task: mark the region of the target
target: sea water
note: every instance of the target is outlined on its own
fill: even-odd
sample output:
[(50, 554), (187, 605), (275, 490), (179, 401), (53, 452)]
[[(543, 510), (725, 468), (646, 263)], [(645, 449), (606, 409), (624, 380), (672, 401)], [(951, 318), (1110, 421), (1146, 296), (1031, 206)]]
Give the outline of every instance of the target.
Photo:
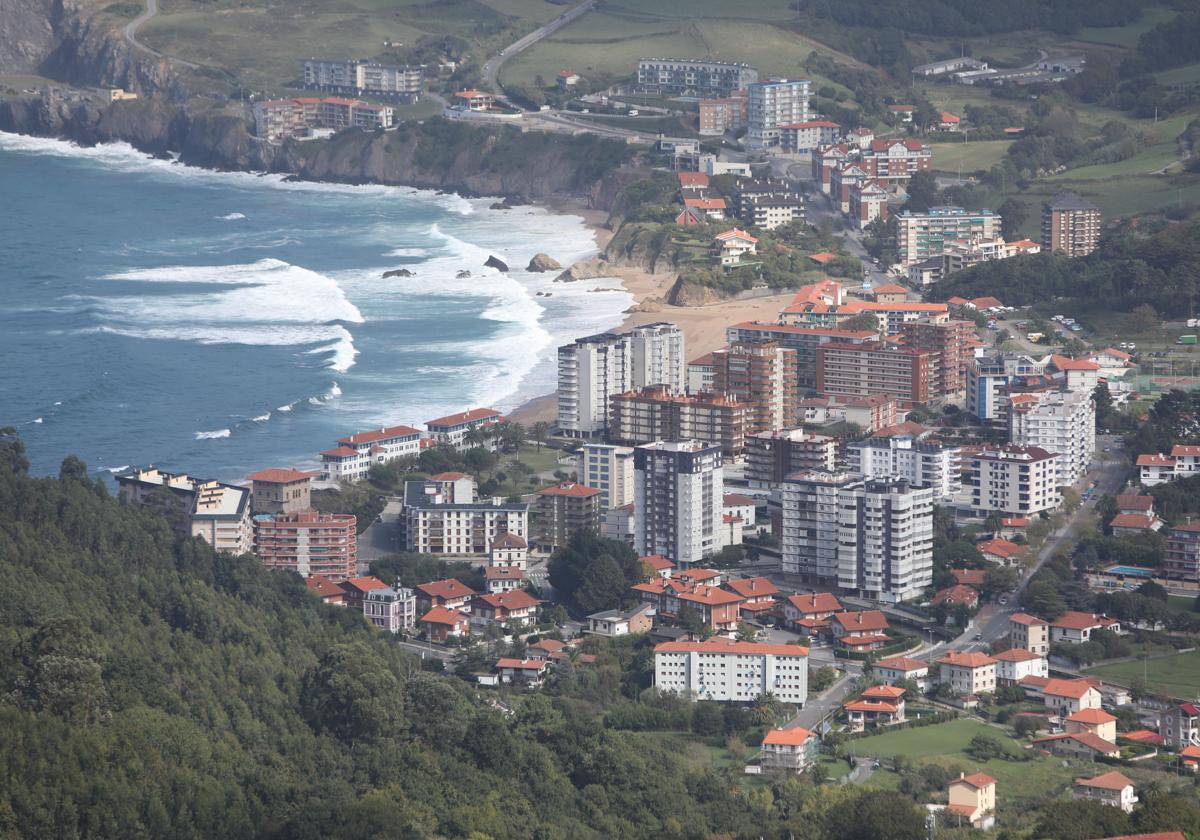
[[(631, 298), (613, 279), (554, 284), (555, 272), (536, 274), (523, 271), (532, 255), (544, 251), (565, 265), (595, 253), (593, 237), (580, 218), (531, 207), (490, 211), (491, 201), (403, 188), (288, 182), (277, 176), (211, 172), (149, 157), (121, 143), (84, 149), (65, 142), (0, 133), (0, 426), (15, 426), (25, 442), (34, 473), (52, 474), (66, 454), (77, 454), (97, 473), (150, 464), (203, 477), (236, 480), (263, 466), (313, 467), (318, 453), (352, 432), (401, 423), (423, 428), (423, 421), (481, 405), (509, 410), (527, 398), (554, 390), (554, 349), (568, 340), (617, 325)], [(510, 265), (508, 275), (483, 266), (491, 254)], [(382, 279), (382, 272), (402, 267), (416, 276)]]

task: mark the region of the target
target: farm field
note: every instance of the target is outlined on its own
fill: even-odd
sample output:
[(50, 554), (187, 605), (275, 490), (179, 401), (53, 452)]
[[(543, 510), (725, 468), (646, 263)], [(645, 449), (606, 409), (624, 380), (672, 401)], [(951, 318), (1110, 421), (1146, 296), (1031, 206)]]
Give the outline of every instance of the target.
[(1129, 49), (1135, 48), (1141, 35), (1158, 24), (1171, 19), (1176, 14), (1172, 10), (1162, 7), (1151, 7), (1144, 10), (1139, 20), (1121, 27), (1107, 27), (1103, 28), (1089, 27), (1080, 30), (1075, 37), (1078, 41), (1121, 47)]
[(965, 174), (980, 171), (987, 171), (1002, 160), (1013, 140), (993, 140), (990, 141), (942, 142), (931, 144), (934, 170), (939, 172), (954, 173), (961, 171)]
[(1182, 699), (1200, 699), (1200, 650), (1151, 659), (1145, 662), (1133, 661), (1101, 666), (1089, 669), (1088, 673), (1126, 684), (1143, 673), (1143, 663), (1145, 668), (1147, 686), (1152, 690), (1163, 692)]
[(961, 718), (956, 720), (931, 726), (912, 728), (869, 737), (851, 742), (855, 754), (882, 757), (901, 755), (911, 758), (918, 758), (938, 755), (961, 754), (973, 737), (981, 734), (995, 738), (1010, 748), (1019, 748), (1018, 742), (1006, 735), (1004, 731), (975, 720)]

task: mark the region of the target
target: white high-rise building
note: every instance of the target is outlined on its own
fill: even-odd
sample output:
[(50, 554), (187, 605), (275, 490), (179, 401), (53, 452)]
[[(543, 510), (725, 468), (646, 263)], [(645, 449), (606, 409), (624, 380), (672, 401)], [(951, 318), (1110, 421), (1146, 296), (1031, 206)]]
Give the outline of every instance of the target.
[(997, 353), (992, 355), (976, 358), (969, 363), (967, 371), (967, 411), (983, 421), (1003, 420), (1007, 398), (1000, 395), (1000, 390), (1011, 383), (1016, 377), (1036, 376), (1044, 372), (1044, 365), (1028, 356), (1008, 353)]
[(634, 465), (633, 448), (599, 443), (586, 443), (580, 450), (579, 480), (584, 486), (601, 490), (600, 505), (603, 510), (620, 507), (634, 502)]
[(881, 478), (894, 478), (903, 479), (916, 486), (933, 488), (936, 501), (948, 501), (961, 492), (961, 448), (934, 443), (921, 443), (906, 434), (887, 438), (872, 438), (849, 444), (845, 450), (848, 469), (870, 479)]
[(1057, 479), (1058, 457), (1039, 447), (1009, 446), (985, 449), (965, 457), (966, 475), (963, 483), (967, 503), (976, 511), (985, 515), (992, 512), (1025, 517), (1055, 510), (1061, 502)]
[(610, 396), (659, 383), (667, 386), (676, 394), (684, 391), (686, 363), (683, 332), (675, 324), (657, 323), (638, 327), (626, 333), (606, 333), (580, 338), (558, 349), (558, 430), (565, 436), (585, 439), (604, 436), (608, 425)]
[(1057, 482), (1060, 487), (1072, 485), (1085, 474), (1095, 451), (1095, 405), (1090, 392), (1041, 392), (1011, 395), (1009, 399), (1009, 438), (1013, 445), (1038, 447), (1058, 456), (1057, 471)]
[(803, 706), (807, 700), (808, 676), (808, 648), (795, 645), (751, 643), (715, 637), (701, 642), (683, 641), (661, 643), (655, 647), (655, 684), (658, 690), (689, 696), (697, 700), (750, 703), (768, 692), (785, 703)]
[(918, 488), (903, 480), (865, 480), (852, 472), (830, 473), (814, 471), (793, 475), (783, 485), (782, 503), (783, 511), (782, 570), (874, 600), (897, 602), (914, 598), (932, 583), (933, 502), (934, 490), (929, 487)]
[(808, 121), (811, 117), (809, 109), (810, 85), (809, 80), (773, 80), (766, 82), (757, 82), (748, 86), (748, 128), (746, 139), (749, 148), (761, 149), (779, 144), (780, 126)]
[(723, 460), (720, 447), (692, 441), (654, 443), (635, 448), (634, 546), (639, 555), (662, 555), (682, 569), (699, 562), (722, 547)]

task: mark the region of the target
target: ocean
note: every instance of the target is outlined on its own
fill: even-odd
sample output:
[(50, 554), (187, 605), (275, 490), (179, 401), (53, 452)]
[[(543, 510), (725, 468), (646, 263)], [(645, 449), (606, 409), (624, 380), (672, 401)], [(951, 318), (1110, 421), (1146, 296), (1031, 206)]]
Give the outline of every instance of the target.
[[(614, 279), (553, 284), (554, 272), (531, 274), (523, 269), (535, 252), (545, 252), (565, 265), (596, 253), (593, 237), (580, 218), (530, 207), (490, 211), (491, 201), (403, 188), (293, 183), (276, 176), (211, 172), (151, 158), (121, 143), (84, 149), (65, 142), (0, 133), (0, 426), (15, 426), (25, 442), (34, 474), (53, 474), (66, 454), (77, 454), (98, 474), (146, 464), (232, 482), (267, 466), (312, 467), (339, 436), (386, 425), (407, 424), (423, 429), (423, 421), (479, 405), (505, 410), (555, 388), (555, 348), (573, 338), (617, 326), (632, 299)], [(483, 266), (490, 254), (509, 264), (508, 275)], [(414, 277), (381, 279), (384, 270), (413, 270)]]

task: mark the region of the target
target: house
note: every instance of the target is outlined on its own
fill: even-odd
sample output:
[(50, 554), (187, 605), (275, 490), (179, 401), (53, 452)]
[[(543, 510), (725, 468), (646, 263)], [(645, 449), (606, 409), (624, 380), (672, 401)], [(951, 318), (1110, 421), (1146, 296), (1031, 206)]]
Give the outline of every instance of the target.
[(323, 575), (311, 574), (305, 580), (306, 586), (309, 592), (317, 596), (325, 603), (337, 605), (346, 605), (345, 591), (341, 586)]
[(372, 591), (387, 588), (387, 584), (372, 575), (347, 579), (340, 584), (343, 591), (345, 604), (355, 610), (361, 610), (368, 594)]
[(1014, 517), (1003, 517), (1000, 521), (1000, 528), (997, 533), (998, 538), (1010, 539), (1018, 534), (1024, 534), (1025, 530), (1030, 526), (1031, 520), (1027, 517), (1016, 516)]
[(858, 699), (842, 704), (850, 732), (858, 732), (869, 726), (885, 726), (903, 722), (905, 705), (904, 700), (905, 689), (896, 686), (884, 685), (877, 685), (864, 690)]
[(872, 293), (875, 300), (881, 303), (902, 303), (907, 301), (908, 289), (901, 285), (894, 283), (887, 283), (874, 288)]
[(756, 254), (757, 238), (740, 229), (735, 228), (718, 234), (714, 238), (714, 243), (719, 259), (720, 264), (724, 267), (735, 267), (740, 265), (743, 256)]
[(457, 109), (477, 112), (490, 110), (495, 104), (495, 95), (474, 89), (468, 89), (454, 93), (455, 105)]
[(1046, 706), (1064, 715), (1069, 715), (1084, 709), (1098, 709), (1101, 705), (1101, 694), (1092, 681), (1085, 679), (1050, 679), (1041, 690)]
[(1065, 718), (1065, 731), (1069, 733), (1089, 732), (1107, 741), (1116, 742), (1117, 738), (1117, 718), (1100, 708), (1087, 708), (1073, 713)]
[(482, 430), (499, 423), (504, 419), (500, 412), (490, 408), (476, 408), (427, 421), (425, 424), (431, 438), (439, 445), (449, 446), (459, 449), (470, 448), (469, 431)]
[(1147, 487), (1175, 480), (1176, 475), (1175, 459), (1169, 456), (1158, 453), (1139, 454), (1136, 460), (1136, 465), (1139, 471), (1139, 480), (1142, 485)]
[(652, 577), (655, 576), (663, 578), (670, 578), (675, 568), (675, 564), (668, 559), (660, 555), (649, 555), (639, 558), (644, 566), (648, 568)]
[(961, 585), (973, 587), (977, 589), (983, 586), (986, 578), (986, 571), (981, 569), (951, 569), (950, 571), (956, 582)]
[(959, 584), (939, 590), (932, 600), (933, 605), (945, 604), (951, 607), (962, 605), (970, 609), (977, 607), (979, 603), (979, 594), (974, 588)]
[(706, 212), (696, 207), (686, 206), (683, 210), (677, 214), (674, 221), (677, 226), (693, 226), (707, 224), (708, 218)]
[(647, 632), (652, 628), (654, 612), (653, 608), (646, 604), (640, 604), (628, 610), (607, 610), (587, 615), (588, 626), (585, 632), (608, 637), (621, 636)]
[(501, 683), (516, 684), (528, 686), (536, 686), (542, 683), (547, 673), (550, 662), (546, 659), (526, 659), (502, 658), (497, 661), (495, 668)]
[(1003, 539), (990, 539), (976, 544), (976, 549), (989, 561), (1004, 566), (1018, 563), (1026, 547)]
[(1166, 745), (1174, 749), (1179, 749), (1190, 744), (1200, 744), (1200, 707), (1190, 702), (1173, 703), (1161, 712), (1158, 721), (1158, 731), (1165, 739)]
[(457, 638), (470, 635), (470, 615), (457, 609), (450, 609), (440, 606), (434, 606), (425, 613), (418, 622), (425, 627), (429, 641), (437, 643), (444, 643), (451, 637)]
[(1035, 616), (1020, 612), (1011, 615), (1009, 621), (1009, 637), (1011, 646), (1015, 648), (1023, 648), (1041, 656), (1048, 656), (1050, 643), (1049, 628), (1049, 623)]
[(1001, 686), (1017, 684), (1027, 676), (1048, 677), (1048, 666), (1047, 659), (1043, 656), (1022, 648), (1011, 648), (993, 655), (997, 665), (997, 684)]
[(959, 116), (947, 111), (942, 111), (939, 116), (939, 120), (937, 126), (938, 130), (949, 132), (958, 132), (960, 127), (961, 119)]
[(1182, 768), (1196, 774), (1200, 765), (1200, 746), (1194, 745), (1188, 745), (1179, 751), (1179, 758)]
[(890, 686), (904, 680), (910, 680), (916, 683), (919, 688), (923, 690), (928, 686), (929, 667), (927, 662), (902, 656), (878, 660), (873, 664), (872, 674)]
[(843, 608), (836, 596), (830, 593), (812, 593), (788, 595), (783, 604), (783, 616), (786, 624), (810, 635), (816, 635), (815, 631), (828, 629), (830, 617), (835, 613), (842, 612)]
[(674, 597), (681, 609), (687, 605), (698, 612), (703, 624), (717, 632), (736, 630), (740, 617), (740, 607), (744, 599), (739, 595), (706, 584), (697, 584), (692, 588), (678, 592)]
[(723, 220), (726, 215), (726, 202), (724, 198), (703, 197), (690, 197), (683, 200), (685, 208), (696, 211), (703, 214), (705, 220)]
[(1117, 513), (1109, 523), (1110, 529), (1114, 537), (1131, 536), (1158, 531), (1164, 526), (1163, 521), (1153, 514), (1131, 513)]
[(435, 491), (447, 504), (470, 504), (476, 502), (476, 484), (473, 476), (462, 472), (451, 471), (436, 474), (429, 477), (425, 483), (436, 485)]
[(901, 122), (906, 123), (912, 122), (915, 108), (912, 104), (894, 104), (887, 106), (888, 112)]
[(884, 632), (889, 629), (887, 618), (881, 611), (875, 610), (851, 611), (836, 613), (830, 617), (830, 632), (839, 645), (852, 652), (860, 652), (878, 649), (887, 645), (892, 639)]
[(949, 813), (966, 820), (977, 829), (988, 830), (993, 827), (996, 807), (996, 780), (984, 773), (965, 774), (960, 772), (959, 779), (951, 781), (948, 788), (948, 804), (945, 810)]
[(524, 538), (508, 532), (499, 535), (493, 540), (489, 553), (489, 567), (512, 567), (523, 571), (527, 569), (528, 555), (528, 544)]
[(756, 516), (756, 502), (754, 498), (741, 494), (725, 493), (723, 497), (723, 513), (732, 516), (739, 516), (743, 522), (751, 524), (755, 522)]
[(777, 771), (795, 773), (802, 773), (812, 765), (819, 755), (820, 742), (816, 735), (800, 726), (786, 729), (770, 729), (764, 737), (760, 754), (760, 765), (763, 771)]
[(760, 577), (732, 579), (725, 581), (724, 588), (743, 598), (740, 608), (741, 617), (745, 619), (753, 619), (765, 612), (774, 608), (779, 590), (768, 578)]
[(528, 658), (549, 659), (564, 651), (567, 646), (565, 642), (556, 639), (548, 638), (544, 638), (535, 643), (529, 645), (526, 652)]
[(362, 610), (365, 617), (371, 624), (387, 632), (396, 633), (412, 628), (415, 624), (416, 614), (416, 599), (412, 589), (384, 587), (370, 590), (363, 601)]
[(506, 592), (520, 588), (524, 579), (524, 572), (516, 566), (489, 566), (484, 569), (485, 585), (487, 593), (499, 593)]
[(556, 77), (556, 84), (559, 89), (565, 90), (576, 86), (581, 80), (581, 76), (573, 70), (568, 69), (564, 69), (559, 71)]
[(1103, 629), (1116, 633), (1121, 633), (1120, 622), (1103, 615), (1073, 611), (1068, 611), (1050, 623), (1050, 643), (1063, 642), (1073, 644), (1079, 644), (1090, 640), (1092, 632)]
[(442, 580), (424, 583), (417, 586), (417, 596), (423, 607), (437, 606), (471, 612), (471, 600), (477, 593), (457, 579), (451, 578)]
[(1102, 757), (1118, 757), (1120, 752), (1117, 745), (1088, 732), (1080, 732), (1055, 735), (1033, 740), (1033, 745), (1056, 756), (1093, 761)]
[(511, 624), (532, 622), (536, 617), (536, 610), (540, 601), (520, 588), (508, 591), (475, 596), (472, 601), (471, 618), (473, 623), (507, 628)]
[(966, 652), (952, 651), (938, 661), (940, 667), (939, 681), (948, 684), (954, 691), (963, 696), (994, 692), (996, 688), (997, 668), (996, 660), (985, 654), (978, 652)]
[(1127, 813), (1131, 813), (1138, 800), (1136, 795), (1134, 782), (1119, 771), (1113, 771), (1091, 778), (1076, 779), (1073, 789), (1073, 798), (1094, 800), (1110, 806), (1118, 807)]

